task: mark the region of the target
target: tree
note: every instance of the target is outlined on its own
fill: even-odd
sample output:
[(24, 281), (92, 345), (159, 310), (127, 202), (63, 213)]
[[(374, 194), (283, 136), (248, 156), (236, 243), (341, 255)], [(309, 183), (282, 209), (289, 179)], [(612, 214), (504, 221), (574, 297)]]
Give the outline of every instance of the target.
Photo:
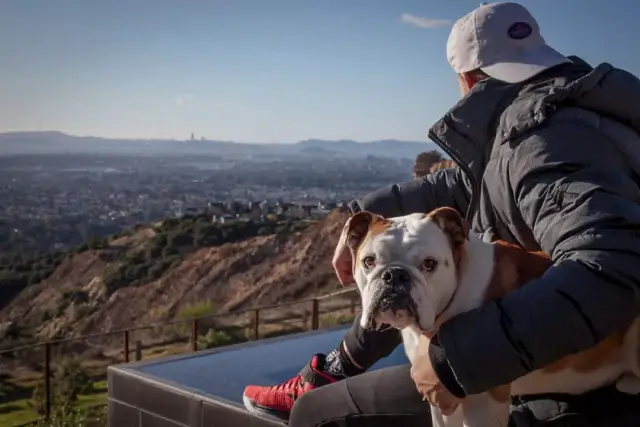
[(167, 247), (172, 247), (177, 248), (175, 247), (193, 246), (193, 236), (186, 233), (174, 232), (169, 234), (167, 238)]
[(147, 261), (151, 261), (161, 257), (164, 245), (161, 246), (157, 244), (152, 244), (151, 246), (147, 248), (146, 253), (146, 259)]
[(443, 160), (443, 157), (441, 153), (435, 150), (429, 151), (418, 154), (415, 160), (412, 172), (414, 178), (419, 178), (424, 176), (428, 174), (431, 166), (436, 163)]
[[(89, 376), (80, 363), (80, 360), (76, 358), (65, 358), (56, 368), (53, 378), (51, 382), (53, 389), (51, 395), (54, 401), (52, 406), (55, 410), (57, 415), (67, 414), (71, 412), (80, 395), (89, 391), (92, 387)], [(42, 414), (44, 413), (45, 400), (43, 383), (39, 382), (33, 390), (31, 406), (37, 413)]]
[(177, 255), (179, 252), (177, 248), (173, 246), (167, 246), (163, 248), (162, 253), (162, 257), (165, 259), (171, 257), (169, 256)]
[(158, 262), (151, 266), (147, 272), (147, 278), (150, 280), (154, 280), (160, 277), (164, 271), (165, 271), (168, 266), (161, 262)]
[(92, 235), (87, 241), (86, 245), (91, 249), (100, 249), (108, 246), (108, 242), (106, 238), (102, 237), (103, 236)]

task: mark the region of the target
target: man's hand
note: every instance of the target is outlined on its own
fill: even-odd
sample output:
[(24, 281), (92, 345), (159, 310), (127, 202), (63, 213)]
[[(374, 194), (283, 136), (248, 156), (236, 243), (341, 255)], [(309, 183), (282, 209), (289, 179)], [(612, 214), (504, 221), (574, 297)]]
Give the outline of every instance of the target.
[(347, 244), (347, 237), (344, 232), (342, 236), (341, 236), (334, 252), (332, 263), (335, 272), (342, 286), (346, 286), (352, 284), (355, 280), (353, 276), (351, 251)]
[(439, 408), (443, 415), (447, 416), (452, 414), (460, 404), (461, 400), (454, 396), (447, 390), (442, 385), (433, 369), (428, 352), (430, 341), (426, 335), (422, 334), (420, 337), (413, 364), (410, 371), (411, 377), (415, 383), (418, 390), (422, 397), (434, 406)]

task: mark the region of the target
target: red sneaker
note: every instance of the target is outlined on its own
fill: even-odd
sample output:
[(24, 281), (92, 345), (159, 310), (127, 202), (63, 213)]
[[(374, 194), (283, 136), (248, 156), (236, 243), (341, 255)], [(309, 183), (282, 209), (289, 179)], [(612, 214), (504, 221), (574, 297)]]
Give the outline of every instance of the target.
[(302, 394), (321, 386), (336, 382), (340, 379), (329, 374), (323, 371), (325, 360), (325, 356), (321, 354), (315, 354), (308, 365), (296, 376), (281, 384), (273, 386), (266, 386), (250, 385), (245, 388), (243, 395), (243, 402), (248, 411), (257, 414), (268, 414), (277, 417), (281, 419), (288, 420), (290, 412), (296, 399)]

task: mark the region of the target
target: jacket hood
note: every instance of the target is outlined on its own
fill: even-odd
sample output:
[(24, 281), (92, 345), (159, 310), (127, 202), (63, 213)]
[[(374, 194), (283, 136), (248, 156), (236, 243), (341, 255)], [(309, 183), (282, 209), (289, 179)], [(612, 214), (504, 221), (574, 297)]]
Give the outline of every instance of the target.
[(506, 141), (544, 124), (551, 113), (561, 106), (569, 106), (587, 109), (626, 125), (640, 134), (640, 79), (605, 62), (593, 68), (577, 57), (569, 57), (572, 62), (551, 69), (530, 81), (520, 84), (508, 84), (491, 79), (479, 83), (431, 128), (428, 135), (459, 163), (471, 168), (474, 175), (481, 169), (494, 144)]
[[(640, 134), (640, 79), (628, 72), (614, 67), (606, 62), (596, 67), (593, 71), (581, 78), (576, 80), (564, 88), (566, 95), (565, 101), (569, 102), (579, 107), (591, 110), (609, 118), (616, 120), (630, 127)], [(560, 92), (560, 101), (562, 101), (562, 92)], [(550, 101), (554, 101), (553, 97)]]

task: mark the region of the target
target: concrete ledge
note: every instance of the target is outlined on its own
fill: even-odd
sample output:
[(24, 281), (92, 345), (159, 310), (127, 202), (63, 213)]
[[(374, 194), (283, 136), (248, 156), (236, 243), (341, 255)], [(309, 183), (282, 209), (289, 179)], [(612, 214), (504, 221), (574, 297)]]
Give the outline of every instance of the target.
[[(257, 417), (246, 411), (242, 402), (242, 391), (247, 384), (276, 384), (295, 376), (310, 359), (314, 353), (326, 353), (334, 348), (347, 330), (343, 327), (308, 332), (244, 343), (193, 353), (112, 366), (108, 370), (108, 427), (259, 427), (284, 426), (283, 422), (270, 418)], [(372, 369), (407, 363), (403, 350), (400, 346), (392, 355), (376, 364)]]

